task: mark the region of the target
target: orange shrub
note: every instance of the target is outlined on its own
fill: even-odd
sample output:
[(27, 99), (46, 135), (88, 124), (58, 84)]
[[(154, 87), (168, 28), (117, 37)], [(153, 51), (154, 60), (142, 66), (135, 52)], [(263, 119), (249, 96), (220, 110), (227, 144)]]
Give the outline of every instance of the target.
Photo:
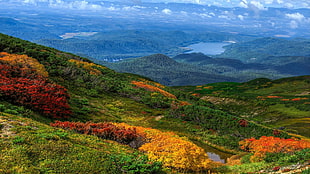
[(36, 71), (36, 73), (44, 77), (48, 77), (48, 73), (45, 68), (44, 65), (40, 64), (37, 59), (32, 58), (27, 56), (28, 55), (24, 55), (10, 54), (5, 52), (1, 52), (0, 55), (0, 62), (3, 62), (13, 66), (18, 66), (24, 69), (25, 70), (32, 71), (32, 70)]
[(213, 86), (205, 86), (207, 87), (202, 87), (205, 89), (213, 89)]
[(135, 85), (140, 88), (143, 88), (149, 91), (154, 92), (158, 92), (167, 97), (170, 98), (176, 99), (176, 96), (172, 94), (157, 87), (150, 85), (143, 83), (145, 82), (132, 81), (131, 83)]
[(267, 98), (283, 98), (280, 96), (267, 96)]
[[(149, 158), (153, 160), (162, 162), (164, 166), (170, 168), (185, 171), (204, 171), (214, 167), (214, 163), (208, 158), (208, 156), (204, 150), (188, 140), (178, 136), (174, 133), (170, 132), (162, 132), (158, 130), (149, 128), (139, 127), (135, 127), (137, 132), (145, 136), (148, 143), (146, 143), (139, 148), (139, 150), (145, 152)], [(132, 127), (126, 124), (122, 123), (120, 125), (126, 127)]]
[(296, 151), (298, 151), (306, 148), (310, 148), (310, 141), (291, 139), (284, 139), (276, 137), (271, 136), (269, 137), (263, 136), (259, 139), (252, 138), (250, 139), (246, 139), (238, 143), (241, 145), (241, 149), (251, 152), (255, 153), (254, 154), (251, 158), (252, 161), (259, 161), (263, 159), (265, 157), (266, 153), (287, 153), (292, 154)]
[(89, 73), (93, 75), (97, 75), (102, 74), (100, 70), (93, 68), (95, 67), (102, 68), (106, 68), (103, 66), (92, 63), (80, 61), (80, 60), (71, 59), (68, 61), (74, 63), (80, 67), (82, 67), (89, 71)]
[(294, 101), (300, 101), (302, 99), (300, 98), (295, 98), (290, 100)]
[(281, 101), (290, 101), (290, 99), (281, 99)]

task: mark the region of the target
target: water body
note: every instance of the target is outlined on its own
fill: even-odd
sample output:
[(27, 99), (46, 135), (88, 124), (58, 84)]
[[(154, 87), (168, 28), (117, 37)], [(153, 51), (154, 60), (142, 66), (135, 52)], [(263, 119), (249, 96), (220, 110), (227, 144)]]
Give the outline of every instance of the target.
[(198, 146), (203, 148), (206, 152), (209, 158), (213, 161), (224, 163), (228, 162), (227, 161), (227, 157), (228, 158), (232, 156), (232, 154), (226, 153), (218, 150), (208, 145), (202, 143), (198, 141), (192, 140), (191, 141), (193, 142), (198, 145)]
[(226, 50), (222, 47), (230, 44), (232, 43), (224, 42), (199, 42), (201, 43), (193, 44), (186, 47), (192, 49), (188, 52), (186, 53), (202, 53), (206, 55), (217, 55), (222, 53)]

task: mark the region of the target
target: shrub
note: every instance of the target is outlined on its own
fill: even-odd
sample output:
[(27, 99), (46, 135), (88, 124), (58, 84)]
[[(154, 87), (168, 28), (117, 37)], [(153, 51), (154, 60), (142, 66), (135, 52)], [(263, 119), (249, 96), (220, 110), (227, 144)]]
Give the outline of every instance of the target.
[[(180, 171), (194, 171), (196, 172), (201, 171), (205, 171), (215, 167), (215, 163), (212, 162), (208, 157), (208, 156), (204, 150), (188, 140), (184, 138), (182, 138), (171, 132), (162, 132), (158, 130), (149, 128), (139, 127), (135, 127), (138, 133), (145, 135), (147, 142), (138, 149), (146, 153), (151, 160), (158, 161), (162, 162), (164, 167), (167, 167), (172, 169), (176, 169)], [(132, 127), (128, 125), (123, 123), (120, 125), (127, 127)]]
[(79, 133), (93, 135), (97, 136), (104, 139), (114, 140), (115, 141), (124, 144), (128, 144), (135, 148), (137, 148), (142, 144), (144, 143), (142, 135), (138, 134), (135, 128), (126, 128), (122, 126), (118, 126), (111, 123), (105, 122), (107, 123), (94, 123), (90, 122), (84, 123), (76, 122), (72, 122), (64, 121), (66, 122), (57, 121), (54, 123), (49, 124), (54, 127), (57, 127), (65, 129), (73, 130)]
[[(241, 149), (251, 152), (255, 153), (254, 154), (251, 158), (252, 161), (260, 161), (264, 159), (265, 158), (267, 153), (286, 153), (292, 155), (296, 152), (299, 151), (303, 149), (310, 148), (310, 141), (291, 139), (284, 139), (276, 137), (271, 136), (269, 137), (263, 136), (259, 139), (252, 138), (250, 139), (246, 139), (240, 142), (239, 144), (241, 145)], [(279, 155), (273, 156), (275, 155), (272, 155), (267, 158), (267, 160), (271, 160), (276, 157), (277, 159)]]
[(42, 113), (48, 116), (55, 118), (65, 118), (71, 115), (70, 105), (69, 107), (68, 102), (69, 96), (66, 89), (59, 85), (51, 83), (44, 77), (40, 75), (35, 73), (34, 71), (29, 71), (22, 68), (24, 67), (18, 67), (10, 65), (0, 63), (0, 94), (6, 99), (15, 103), (25, 106), (29, 107)]

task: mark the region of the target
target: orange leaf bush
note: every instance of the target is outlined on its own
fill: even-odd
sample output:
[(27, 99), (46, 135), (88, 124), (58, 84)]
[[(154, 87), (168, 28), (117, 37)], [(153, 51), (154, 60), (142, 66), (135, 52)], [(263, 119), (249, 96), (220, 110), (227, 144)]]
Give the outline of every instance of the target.
[(252, 161), (259, 161), (263, 159), (265, 157), (266, 153), (287, 153), (292, 154), (296, 151), (298, 151), (306, 148), (310, 148), (310, 143), (309, 141), (293, 139), (285, 139), (271, 136), (269, 137), (263, 136), (259, 139), (252, 138), (241, 141), (238, 143), (241, 145), (241, 149), (251, 152), (255, 153), (254, 154), (251, 158)]
[(145, 83), (144, 82), (132, 81), (131, 83), (137, 86), (137, 87), (145, 89), (152, 92), (158, 92), (167, 97), (170, 98), (176, 99), (177, 97), (174, 95), (166, 91), (161, 89), (158, 87), (153, 86)]
[(40, 64), (37, 59), (32, 58), (27, 56), (28, 55), (24, 55), (10, 54), (5, 52), (1, 52), (0, 55), (0, 61), (10, 65), (15, 66), (21, 67), (26, 71), (32, 71), (32, 70), (36, 71), (37, 74), (42, 76), (44, 77), (48, 77), (48, 73), (45, 68), (44, 65)]
[[(170, 132), (163, 132), (155, 129), (140, 127), (135, 127), (137, 132), (145, 136), (148, 142), (144, 144), (138, 150), (145, 152), (151, 160), (159, 161), (162, 162), (165, 167), (179, 170), (180, 171), (194, 171), (196, 172), (201, 171), (205, 171), (214, 167), (215, 163), (210, 160), (208, 156), (204, 150), (188, 140), (178, 136), (174, 133)], [(126, 127), (132, 127), (124, 123), (119, 124), (120, 125)]]

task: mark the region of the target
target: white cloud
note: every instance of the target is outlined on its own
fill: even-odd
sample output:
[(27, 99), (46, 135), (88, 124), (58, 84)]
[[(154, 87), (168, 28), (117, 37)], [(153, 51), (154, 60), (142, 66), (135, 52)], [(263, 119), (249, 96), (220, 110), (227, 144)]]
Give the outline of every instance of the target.
[(247, 1), (246, 0), (241, 2), (240, 1), (239, 6), (244, 8), (248, 8)]
[(305, 18), (306, 17), (302, 14), (298, 13), (294, 13), (292, 14), (286, 14), (285, 16), (290, 19), (296, 20), (300, 22), (304, 20)]
[(185, 11), (181, 11), (180, 13), (185, 16), (187, 16), (189, 14)]
[(284, 3), (284, 1), (282, 0), (277, 0), (277, 3), (280, 4)]
[(283, 5), (287, 8), (294, 8), (294, 5), (291, 3), (286, 3)]
[(162, 13), (170, 15), (170, 14), (173, 12), (169, 9), (166, 8), (162, 10)]
[(236, 16), (241, 20), (243, 21), (244, 20), (244, 16), (240, 15)]
[(293, 20), (293, 21), (290, 22), (290, 28), (294, 29), (298, 28), (298, 23), (297, 22)]
[(83, 0), (68, 1), (62, 0), (17, 0), (13, 2), (21, 2), (25, 4), (37, 5), (40, 3), (44, 2), (48, 2), (49, 7), (58, 8), (66, 8), (84, 10), (89, 10), (100, 9), (103, 7), (100, 5), (94, 4), (87, 2), (89, 1)]
[(225, 19), (230, 19), (229, 16), (223, 15), (219, 15), (218, 18)]
[(139, 6), (126, 6), (122, 8), (122, 10), (129, 11), (137, 11), (141, 9), (145, 8), (147, 7)]
[(257, 1), (251, 1), (250, 4), (253, 5), (260, 10), (265, 10), (265, 9), (264, 5)]
[(111, 7), (107, 8), (107, 10), (112, 11), (117, 11), (121, 9), (117, 8), (113, 7), (115, 6), (109, 6)]
[(264, 3), (267, 4), (272, 4), (273, 2), (273, 0), (265, 0)]
[(305, 8), (310, 8), (310, 2), (309, 4), (305, 2), (301, 4), (303, 5), (302, 6)]

